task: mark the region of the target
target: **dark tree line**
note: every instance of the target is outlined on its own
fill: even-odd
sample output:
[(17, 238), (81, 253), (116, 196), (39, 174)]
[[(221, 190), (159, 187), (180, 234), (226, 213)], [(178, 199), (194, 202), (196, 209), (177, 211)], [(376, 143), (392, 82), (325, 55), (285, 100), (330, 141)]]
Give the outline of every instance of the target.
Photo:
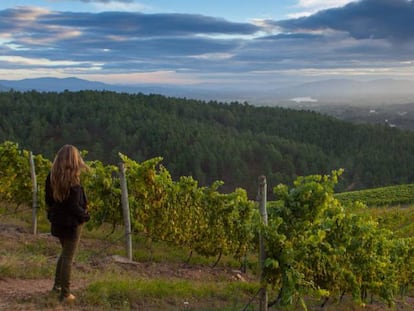
[(414, 133), (378, 125), (355, 125), (313, 112), (274, 107), (258, 107), (243, 103), (234, 102), (230, 103), (208, 102), (178, 98), (172, 98), (159, 95), (126, 94), (104, 91), (90, 91), (51, 93), (9, 91), (0, 93), (0, 141), (9, 140), (19, 143), (21, 147), (40, 153), (51, 159), (61, 144), (70, 143), (88, 151), (87, 159), (97, 159), (107, 163), (119, 162), (118, 151), (140, 162), (156, 156), (163, 156), (163, 163), (174, 177), (191, 175), (202, 185), (209, 185), (216, 180), (224, 180), (223, 191), (233, 191), (235, 187), (244, 187), (252, 198), (257, 193), (257, 177), (262, 174), (266, 175), (270, 186), (290, 182), (299, 175), (324, 174), (334, 169), (344, 168), (345, 172), (337, 190), (358, 189), (414, 182)]

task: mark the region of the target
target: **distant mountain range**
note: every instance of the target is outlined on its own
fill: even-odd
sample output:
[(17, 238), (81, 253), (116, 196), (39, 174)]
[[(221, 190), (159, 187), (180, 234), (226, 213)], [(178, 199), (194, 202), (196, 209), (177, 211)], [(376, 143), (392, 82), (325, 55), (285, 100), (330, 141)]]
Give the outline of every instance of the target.
[(27, 91), (34, 90), (42, 92), (61, 92), (67, 90), (71, 91), (88, 90), (121, 90), (116, 86), (99, 82), (80, 79), (72, 77), (70, 78), (53, 78), (45, 77), (43, 78), (38, 78), (18, 80), (0, 80), (0, 89), (13, 89), (19, 91)]
[(166, 96), (191, 98), (205, 100), (230, 101), (246, 101), (252, 104), (267, 105), (315, 107), (330, 104), (353, 104), (359, 106), (366, 104), (398, 104), (414, 102), (414, 82), (407, 80), (380, 79), (364, 82), (348, 79), (333, 79), (299, 84), (289, 87), (279, 87), (255, 89), (246, 89), (226, 88), (222, 86), (215, 86), (195, 85), (191, 86), (149, 85), (142, 84), (134, 86), (107, 84), (99, 82), (73, 78), (38, 78), (18, 80), (0, 80), (0, 91), (6, 91), (12, 89), (19, 91), (25, 91), (34, 90), (42, 92), (55, 92), (87, 90), (104, 90), (128, 93), (161, 94)]
[(199, 87), (185, 87), (165, 85), (150, 85), (142, 84), (134, 86), (110, 84), (100, 82), (81, 79), (73, 77), (67, 78), (56, 78), (45, 77), (41, 78), (37, 78), (18, 80), (0, 80), (0, 91), (7, 91), (12, 89), (18, 91), (28, 91), (35, 90), (41, 92), (62, 92), (66, 90), (70, 91), (91, 90), (95, 90), (99, 91), (104, 90), (124, 93), (162, 94), (163, 95), (175, 97), (183, 97), (199, 99), (215, 100), (234, 100), (230, 97), (227, 97), (223, 94), (228, 92), (221, 92), (217, 90), (212, 94), (210, 89)]

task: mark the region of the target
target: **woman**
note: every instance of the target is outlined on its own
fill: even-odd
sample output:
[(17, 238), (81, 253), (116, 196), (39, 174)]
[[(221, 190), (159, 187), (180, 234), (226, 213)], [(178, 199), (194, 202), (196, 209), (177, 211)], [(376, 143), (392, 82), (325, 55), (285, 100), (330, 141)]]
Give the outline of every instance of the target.
[(89, 215), (87, 209), (87, 199), (83, 189), (80, 183), (80, 172), (88, 168), (84, 162), (77, 148), (71, 145), (64, 145), (56, 155), (50, 172), (46, 179), (45, 196), (48, 218), (51, 223), (51, 233), (58, 238), (62, 247), (62, 250), (57, 263), (53, 290), (60, 293), (60, 301), (73, 301), (77, 298), (70, 291), (71, 269), (75, 253), (78, 246), (83, 222), (89, 221)]

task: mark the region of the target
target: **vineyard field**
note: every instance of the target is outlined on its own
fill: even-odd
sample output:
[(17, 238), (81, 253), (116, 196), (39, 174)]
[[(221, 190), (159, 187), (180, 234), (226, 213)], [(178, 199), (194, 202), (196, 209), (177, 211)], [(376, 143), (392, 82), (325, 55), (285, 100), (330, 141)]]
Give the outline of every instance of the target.
[[(213, 268), (217, 266), (222, 258), (231, 258), (233, 271), (238, 266), (237, 280), (246, 278), (246, 271), (257, 273), (254, 267), (261, 267), (260, 274), (262, 282), (258, 283), (257, 276), (244, 286), (236, 286), (235, 291), (239, 291), (246, 298), (257, 299), (258, 288), (268, 288), (271, 300), (269, 305), (285, 311), (297, 306), (296, 310), (307, 310), (317, 301), (324, 301), (337, 307), (345, 295), (354, 305), (363, 306), (375, 303), (382, 306), (392, 306), (410, 298), (414, 282), (414, 241), (410, 225), (402, 220), (412, 214), (403, 213), (401, 207), (389, 215), (384, 208), (368, 208), (368, 203), (362, 201), (363, 196), (345, 200), (333, 191), (345, 170), (332, 171), (329, 175), (299, 176), (292, 185), (279, 184), (272, 189), (276, 200), (267, 203), (267, 221), (262, 220), (263, 212), (258, 210), (259, 202), (248, 199), (245, 189), (239, 188), (231, 193), (220, 193), (221, 181), (217, 181), (209, 186), (200, 186), (192, 176), (183, 176), (175, 181), (162, 163), (162, 158), (153, 158), (139, 163), (120, 152), (119, 156), (125, 167), (133, 238), (150, 250), (162, 243), (189, 255), (187, 262), (194, 256), (214, 261)], [(96, 232), (105, 228), (123, 228), (119, 168), (99, 161), (87, 161), (90, 170), (82, 175), (82, 182), (88, 195), (91, 220), (85, 228), (90, 232)], [(0, 201), (4, 206), (0, 211), (2, 217), (12, 215), (22, 208), (30, 209), (33, 189), (30, 178), (29, 151), (20, 149), (16, 143), (6, 142), (0, 145)], [(115, 299), (121, 309), (135, 309), (136, 297), (145, 285), (140, 280), (114, 281), (110, 279), (95, 281), (87, 289), (92, 295), (84, 298), (90, 303), (97, 304), (96, 295), (103, 290), (107, 296), (102, 299), (108, 303)], [(6, 259), (19, 257), (19, 252), (6, 254), (0, 262), (0, 271), (12, 278), (24, 277), (25, 272), (38, 276), (49, 271), (50, 250), (48, 242), (27, 242), (28, 236), (17, 236), (23, 239), (22, 246), (26, 258), (32, 258), (35, 269), (28, 271)], [(44, 181), (52, 162), (37, 154), (34, 158), (37, 177), (40, 182), (38, 206), (40, 226), (45, 226)], [(389, 193), (390, 198), (387, 205), (385, 196), (375, 206), (401, 205), (403, 193), (409, 194), (411, 190), (401, 187), (386, 189), (373, 189), (367, 192), (373, 199), (381, 193)], [(265, 257), (262, 262), (258, 260), (259, 243), (264, 246)], [(134, 266), (141, 264), (142, 258), (134, 251)], [(226, 284), (222, 291), (230, 291)], [(195, 289), (186, 285), (188, 292)], [(149, 261), (156, 265), (152, 255)], [(41, 255), (30, 257), (30, 253)]]
[(359, 201), (365, 204), (370, 207), (392, 206), (401, 205), (405, 205), (414, 204), (414, 184), (404, 184), (402, 185), (390, 186), (356, 191), (339, 193), (335, 194), (335, 197), (343, 203), (348, 203), (352, 202)]

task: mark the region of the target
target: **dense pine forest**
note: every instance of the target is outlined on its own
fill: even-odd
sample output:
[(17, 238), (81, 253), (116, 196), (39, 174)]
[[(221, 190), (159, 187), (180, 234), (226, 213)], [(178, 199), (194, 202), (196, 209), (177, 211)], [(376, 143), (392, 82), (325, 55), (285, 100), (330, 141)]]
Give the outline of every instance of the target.
[(88, 152), (86, 159), (98, 159), (106, 163), (119, 163), (119, 151), (139, 162), (157, 156), (163, 157), (162, 163), (171, 173), (173, 177), (191, 175), (202, 185), (209, 185), (216, 180), (224, 180), (223, 191), (233, 191), (237, 186), (246, 189), (252, 198), (257, 193), (257, 177), (263, 173), (272, 187), (280, 183), (290, 183), (299, 175), (324, 174), (339, 168), (346, 169), (336, 191), (359, 189), (414, 182), (414, 133), (380, 125), (356, 125), (314, 112), (274, 107), (258, 107), (239, 102), (224, 103), (165, 97), (160, 95), (124, 94), (106, 91), (90, 91), (51, 93), (9, 91), (0, 93), (0, 142), (7, 140), (17, 142), (23, 148), (42, 154), (51, 159), (62, 144), (70, 143)]

